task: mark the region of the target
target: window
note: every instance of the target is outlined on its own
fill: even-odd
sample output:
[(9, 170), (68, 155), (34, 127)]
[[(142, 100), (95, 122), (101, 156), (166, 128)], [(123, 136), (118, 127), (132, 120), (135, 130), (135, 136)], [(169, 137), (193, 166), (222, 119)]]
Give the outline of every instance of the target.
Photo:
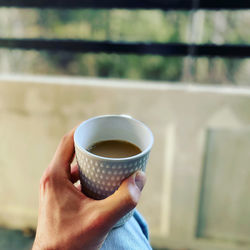
[[(0, 12), (0, 48), (2, 39), (9, 38), (72, 39), (81, 39), (89, 41), (107, 41), (135, 43), (140, 42), (167, 44), (195, 44), (199, 45), (210, 44), (221, 45), (225, 44), (246, 46), (249, 51), (250, 37), (250, 10), (221, 10), (217, 11), (211, 10), (170, 10), (166, 11), (157, 9), (144, 10), (112, 9), (87, 9), (47, 8), (43, 9), (35, 8), (7, 8), (1, 7)], [(86, 53), (75, 53), (65, 50), (52, 51), (48, 50), (22, 50), (14, 48), (9, 49), (3, 46), (0, 50), (0, 73), (72, 75), (135, 79), (166, 81), (171, 81), (172, 83), (189, 82), (200, 84), (222, 84), (249, 85), (250, 71), (250, 57), (239, 58), (196, 56), (192, 48), (187, 50), (189, 56), (163, 55), (145, 55), (113, 53), (93, 53), (93, 51)]]

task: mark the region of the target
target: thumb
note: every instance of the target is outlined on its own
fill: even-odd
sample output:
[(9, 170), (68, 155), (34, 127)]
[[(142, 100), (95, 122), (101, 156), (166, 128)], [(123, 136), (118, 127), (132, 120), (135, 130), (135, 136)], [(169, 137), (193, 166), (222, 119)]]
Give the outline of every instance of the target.
[(103, 214), (103, 218), (112, 225), (116, 223), (119, 219), (125, 215), (134, 208), (135, 208), (139, 200), (141, 192), (144, 186), (146, 181), (146, 177), (145, 173), (141, 171), (138, 171), (123, 181), (121, 185), (117, 191), (115, 193), (103, 200), (105, 210)]

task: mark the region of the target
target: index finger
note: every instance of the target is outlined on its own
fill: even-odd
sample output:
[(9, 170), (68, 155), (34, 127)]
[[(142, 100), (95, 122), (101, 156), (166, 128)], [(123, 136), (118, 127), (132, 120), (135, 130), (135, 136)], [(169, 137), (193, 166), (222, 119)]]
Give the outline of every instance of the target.
[(69, 177), (70, 173), (70, 165), (74, 157), (75, 150), (74, 149), (74, 134), (76, 127), (75, 128), (71, 130), (71, 131), (63, 136), (58, 146), (51, 163), (51, 168), (56, 172), (60, 172), (68, 175)]

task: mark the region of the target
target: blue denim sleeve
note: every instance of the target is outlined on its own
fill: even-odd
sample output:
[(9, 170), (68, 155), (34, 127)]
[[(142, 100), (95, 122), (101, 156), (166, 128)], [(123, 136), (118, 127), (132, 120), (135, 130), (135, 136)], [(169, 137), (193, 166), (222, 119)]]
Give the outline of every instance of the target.
[(148, 237), (148, 228), (146, 222), (137, 210), (135, 210), (134, 214), (124, 225), (119, 227), (112, 230), (111, 230), (101, 248), (101, 250), (152, 250), (152, 246), (151, 248)]

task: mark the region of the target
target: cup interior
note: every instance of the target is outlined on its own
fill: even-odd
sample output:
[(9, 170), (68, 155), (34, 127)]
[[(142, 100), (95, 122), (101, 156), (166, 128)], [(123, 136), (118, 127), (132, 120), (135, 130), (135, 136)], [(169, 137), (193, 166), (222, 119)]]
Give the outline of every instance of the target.
[(139, 121), (130, 117), (119, 115), (109, 115), (107, 116), (101, 116), (92, 118), (80, 124), (78, 128), (76, 129), (74, 137), (75, 142), (81, 149), (86, 150), (91, 146), (96, 143), (101, 141), (110, 140), (122, 140), (127, 141), (136, 145), (142, 150), (142, 153), (151, 149), (153, 142), (153, 136), (151, 131), (146, 125)]

